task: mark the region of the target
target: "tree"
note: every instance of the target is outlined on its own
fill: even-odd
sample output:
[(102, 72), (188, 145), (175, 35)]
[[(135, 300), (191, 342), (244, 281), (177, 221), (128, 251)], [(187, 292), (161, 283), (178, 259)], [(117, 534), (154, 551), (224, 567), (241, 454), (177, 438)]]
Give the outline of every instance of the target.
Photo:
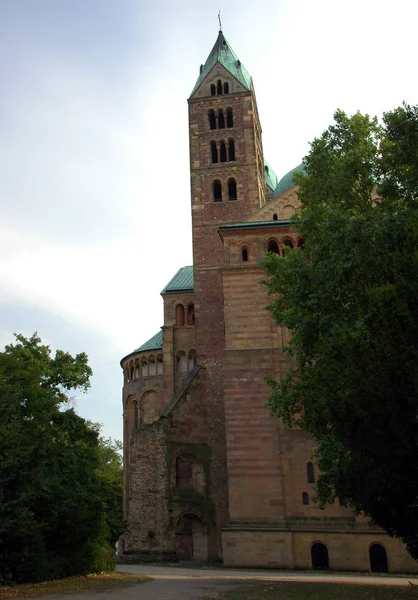
[(294, 178), (299, 185), (300, 212), (294, 219), (294, 227), (306, 240), (304, 249), (287, 249), (284, 257), (269, 254), (264, 261), (271, 300), (269, 308), (278, 323), (289, 328), (292, 337), (287, 350), (296, 365), (281, 381), (269, 380), (272, 391), (268, 406), (289, 426), (304, 428), (317, 440), (316, 461), (321, 472), (316, 491), (322, 506), (337, 499), (366, 514), (389, 534), (404, 541), (411, 556), (418, 558), (418, 108), (405, 105), (385, 115), (381, 126), (376, 120), (358, 113), (350, 118), (339, 110), (335, 115), (335, 121), (321, 137), (312, 143), (310, 152), (304, 160), (304, 172)]
[(0, 355), (0, 582), (37, 581), (107, 569), (113, 566), (113, 551), (111, 546), (116, 534), (123, 531), (115, 516), (108, 517), (109, 511), (116, 514), (115, 471), (108, 472), (103, 453), (111, 450), (99, 437), (99, 431), (68, 407), (71, 390), (88, 390), (91, 371), (84, 352), (73, 357), (59, 349), (52, 358), (50, 348), (42, 344), (40, 339), (35, 333), (29, 340), (20, 335), (16, 336), (17, 343), (6, 347)]

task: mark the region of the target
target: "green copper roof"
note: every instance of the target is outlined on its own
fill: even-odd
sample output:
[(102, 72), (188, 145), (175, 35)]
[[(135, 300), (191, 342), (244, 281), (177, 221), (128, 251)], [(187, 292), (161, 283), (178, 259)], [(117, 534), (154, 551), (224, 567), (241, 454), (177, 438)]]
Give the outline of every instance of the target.
[(135, 352), (140, 352), (149, 350), (153, 350), (162, 349), (163, 345), (163, 335), (162, 331), (160, 331), (156, 334), (141, 346), (137, 349), (136, 348)]
[(278, 183), (274, 191), (274, 197), (276, 197), (283, 193), (295, 185), (293, 180), (293, 176), (295, 172), (304, 172), (304, 167), (302, 163), (290, 171), (285, 175), (281, 179)]
[(161, 295), (166, 295), (164, 294), (184, 291), (193, 291), (193, 266), (187, 266), (180, 269), (164, 288), (161, 292)]
[(120, 360), (121, 367), (124, 360), (130, 356), (136, 353), (145, 351), (156, 350), (161, 350), (163, 347), (163, 333), (161, 330), (141, 346), (124, 357)]
[(288, 219), (284, 220), (258, 221), (243, 222), (224, 225), (219, 227), (218, 231), (220, 234), (224, 231), (228, 231), (240, 229), (246, 229), (267, 228), (288, 227), (293, 223)]
[(191, 94), (192, 97), (194, 93), (211, 70), (218, 62), (222, 65), (247, 89), (251, 92), (252, 86), (252, 81), (250, 75), (235, 54), (221, 31), (220, 30), (215, 44), (204, 65), (201, 66), (200, 74)]
[(270, 166), (266, 161), (264, 161), (265, 177), (266, 184), (270, 187), (271, 190), (274, 191), (277, 185), (278, 180), (276, 175), (273, 170)]

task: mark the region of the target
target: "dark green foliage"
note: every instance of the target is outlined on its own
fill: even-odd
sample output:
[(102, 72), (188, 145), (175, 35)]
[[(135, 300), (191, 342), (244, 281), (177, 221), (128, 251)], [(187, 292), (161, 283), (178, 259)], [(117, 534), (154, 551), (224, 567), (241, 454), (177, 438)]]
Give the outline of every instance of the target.
[(294, 221), (296, 229), (306, 240), (304, 249), (288, 250), (285, 257), (267, 255), (265, 262), (272, 299), (269, 307), (277, 322), (291, 329), (292, 337), (288, 351), (295, 359), (296, 367), (281, 381), (271, 380), (272, 394), (269, 405), (288, 425), (302, 427), (313, 434), (317, 442), (316, 460), (321, 471), (316, 494), (323, 505), (337, 498), (363, 512), (391, 535), (402, 539), (413, 557), (418, 560), (418, 338), (418, 109), (405, 105), (384, 116), (384, 126), (379, 126), (376, 120), (357, 114), (350, 118), (340, 111), (335, 114), (335, 124), (313, 142), (311, 152), (305, 159), (305, 174), (297, 175), (302, 209)]
[(114, 542), (123, 530), (121, 513), (122, 485), (120, 459), (111, 444), (99, 438), (98, 428), (87, 422), (69, 408), (67, 391), (88, 389), (91, 372), (84, 352), (74, 357), (59, 350), (52, 359), (49, 347), (43, 345), (36, 334), (29, 339), (17, 335), (16, 345), (8, 345), (0, 357), (0, 583), (38, 581), (109, 569), (112, 565)]

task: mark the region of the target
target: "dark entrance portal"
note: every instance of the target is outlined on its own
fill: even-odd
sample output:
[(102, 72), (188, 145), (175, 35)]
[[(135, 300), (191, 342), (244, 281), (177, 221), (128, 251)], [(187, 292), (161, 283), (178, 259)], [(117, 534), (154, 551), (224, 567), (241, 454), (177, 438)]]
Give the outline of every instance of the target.
[(379, 544), (374, 544), (369, 547), (370, 566), (372, 572), (381, 572), (388, 573), (388, 568), (387, 555), (385, 550), (383, 546)]
[(327, 547), (323, 544), (318, 542), (312, 545), (311, 550), (312, 568), (314, 569), (329, 570), (329, 559)]

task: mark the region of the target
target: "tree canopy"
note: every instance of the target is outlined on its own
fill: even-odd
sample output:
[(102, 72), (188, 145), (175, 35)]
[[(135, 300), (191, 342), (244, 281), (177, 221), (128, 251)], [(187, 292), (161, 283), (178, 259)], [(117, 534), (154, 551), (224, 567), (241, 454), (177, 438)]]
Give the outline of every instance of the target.
[(272, 390), (268, 406), (289, 426), (302, 428), (312, 433), (317, 442), (316, 460), (321, 473), (317, 485), (317, 496), (322, 505), (337, 499), (363, 512), (390, 535), (400, 538), (414, 558), (418, 557), (418, 108), (405, 105), (385, 114), (382, 125), (374, 118), (358, 113), (350, 117), (340, 110), (336, 112), (333, 124), (311, 144), (311, 150), (304, 160), (304, 172), (295, 176), (302, 208), (294, 218), (294, 226), (305, 241), (304, 249), (287, 249), (283, 258), (269, 253), (264, 262), (271, 299), (269, 308), (277, 322), (291, 330), (291, 340), (287, 350), (294, 359), (294, 367), (281, 381), (269, 380)]
[(120, 458), (112, 441), (100, 439), (98, 426), (85, 421), (70, 408), (70, 392), (88, 390), (91, 373), (85, 352), (73, 356), (58, 349), (53, 358), (50, 348), (35, 334), (28, 339), (21, 335), (16, 335), (16, 344), (7, 345), (0, 358), (0, 583), (37, 581), (108, 569), (113, 566), (114, 543), (123, 530), (122, 507), (122, 475)]

